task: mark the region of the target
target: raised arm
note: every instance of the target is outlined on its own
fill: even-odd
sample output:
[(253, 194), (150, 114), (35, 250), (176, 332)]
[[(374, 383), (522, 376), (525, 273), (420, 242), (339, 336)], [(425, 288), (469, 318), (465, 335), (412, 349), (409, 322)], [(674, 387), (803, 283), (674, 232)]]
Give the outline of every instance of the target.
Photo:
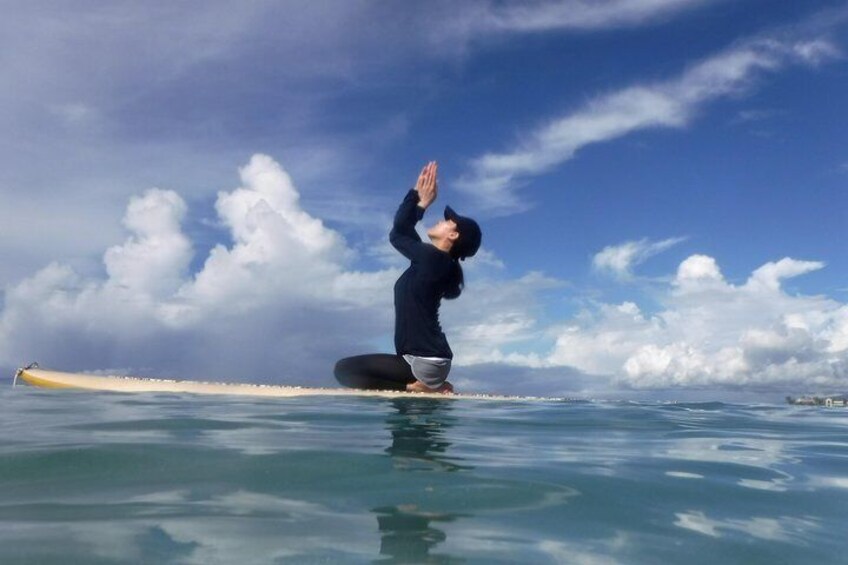
[(409, 191), (396, 212), (392, 229), (390, 233), (390, 243), (406, 257), (413, 261), (417, 260), (421, 253), (427, 250), (425, 245), (415, 230), (415, 225), (423, 216), (425, 210), (436, 197), (436, 178), (437, 166), (435, 162), (430, 162), (422, 170), (415, 188)]

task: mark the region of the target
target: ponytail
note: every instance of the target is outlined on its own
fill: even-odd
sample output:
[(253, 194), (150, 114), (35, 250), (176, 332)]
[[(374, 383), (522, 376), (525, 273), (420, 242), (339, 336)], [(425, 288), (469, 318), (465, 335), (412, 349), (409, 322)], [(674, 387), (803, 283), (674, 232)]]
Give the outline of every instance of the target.
[(446, 284), (446, 288), (443, 297), (450, 300), (458, 298), (460, 295), (464, 286), (464, 275), (458, 259), (453, 258), (452, 263), (453, 263), (449, 277)]

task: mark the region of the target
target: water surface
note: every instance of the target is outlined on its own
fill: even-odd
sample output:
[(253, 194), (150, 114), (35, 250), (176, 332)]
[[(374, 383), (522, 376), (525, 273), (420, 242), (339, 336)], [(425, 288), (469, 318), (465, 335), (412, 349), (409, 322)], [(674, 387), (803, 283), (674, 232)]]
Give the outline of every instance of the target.
[(164, 394), (125, 394), (52, 391), (21, 387), (0, 389), (2, 437), (0, 444), (0, 563), (533, 563), (846, 563), (843, 538), (848, 524), (848, 409), (709, 403), (443, 401), (419, 399), (330, 398), (254, 399)]

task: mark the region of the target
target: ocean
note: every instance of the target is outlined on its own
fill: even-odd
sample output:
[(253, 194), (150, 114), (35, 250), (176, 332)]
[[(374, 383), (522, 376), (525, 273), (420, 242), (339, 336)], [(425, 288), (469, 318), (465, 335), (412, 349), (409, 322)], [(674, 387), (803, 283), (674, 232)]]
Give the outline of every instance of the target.
[(273, 399), (52, 391), (19, 386), (0, 388), (0, 564), (203, 563), (436, 563), (717, 564), (848, 563), (848, 409), (778, 405), (587, 401), (493, 401), (309, 397)]

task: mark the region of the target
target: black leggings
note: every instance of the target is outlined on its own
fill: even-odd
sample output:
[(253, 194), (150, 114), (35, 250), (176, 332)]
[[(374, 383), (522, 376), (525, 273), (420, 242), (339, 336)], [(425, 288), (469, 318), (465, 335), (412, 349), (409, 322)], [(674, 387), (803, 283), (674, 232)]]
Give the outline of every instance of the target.
[(359, 389), (384, 390), (406, 390), (406, 385), (416, 380), (407, 361), (401, 355), (383, 354), (369, 354), (344, 358), (338, 361), (335, 366), (334, 373), (338, 382), (347, 387)]

